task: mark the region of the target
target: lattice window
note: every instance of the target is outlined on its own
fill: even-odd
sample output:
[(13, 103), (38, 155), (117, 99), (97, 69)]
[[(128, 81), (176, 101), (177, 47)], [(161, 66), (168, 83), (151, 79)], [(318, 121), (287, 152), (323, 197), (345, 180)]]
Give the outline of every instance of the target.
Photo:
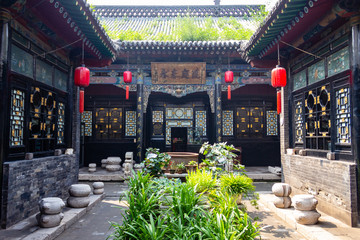
[(136, 137), (136, 111), (126, 111), (125, 122), (125, 136), (134, 137)]
[(63, 144), (64, 142), (65, 123), (65, 105), (63, 103), (59, 103), (58, 108), (58, 114), (57, 131), (57, 144)]
[(31, 119), (29, 124), (30, 136), (30, 151), (35, 152), (42, 151), (46, 151), (54, 148), (55, 140), (55, 123), (57, 111), (56, 110), (56, 102), (53, 93), (41, 89), (36, 87), (32, 88), (32, 92), (30, 102), (30, 115)]
[(163, 111), (153, 111), (152, 114), (153, 133), (153, 136), (162, 136), (164, 135), (163, 130), (163, 124), (164, 116)]
[(23, 139), (24, 119), (24, 115), (25, 107), (24, 109), (25, 94), (23, 91), (19, 90), (13, 89), (11, 93), (11, 101), (10, 122), (10, 146), (20, 146), (24, 144)]
[(351, 134), (350, 127), (351, 123), (350, 112), (350, 89), (348, 88), (343, 88), (336, 90), (335, 94), (336, 98), (336, 121), (337, 133), (337, 137), (336, 141), (339, 143), (351, 143)]
[(232, 136), (233, 134), (233, 111), (231, 110), (224, 110), (222, 113), (222, 128), (223, 136)]
[(81, 115), (81, 122), (84, 123), (84, 127), (82, 135), (85, 136), (92, 136), (92, 111), (84, 111)]
[(195, 123), (196, 131), (198, 131), (200, 136), (206, 136), (206, 120), (207, 122), (206, 115), (206, 111), (196, 111), (195, 114)]
[(193, 119), (193, 109), (191, 108), (166, 108), (166, 118), (169, 119)]
[(277, 136), (278, 134), (278, 124), (277, 126), (278, 118), (277, 111), (266, 111), (267, 130), (267, 136)]
[(319, 149), (328, 150), (331, 148), (330, 129), (331, 125), (330, 116), (330, 89), (329, 85), (327, 85), (309, 91), (305, 93), (305, 113), (306, 135), (306, 148)]
[(296, 101), (295, 104), (295, 112), (294, 116), (295, 130), (295, 143), (303, 144), (303, 129), (304, 125), (303, 112), (303, 106), (302, 101)]

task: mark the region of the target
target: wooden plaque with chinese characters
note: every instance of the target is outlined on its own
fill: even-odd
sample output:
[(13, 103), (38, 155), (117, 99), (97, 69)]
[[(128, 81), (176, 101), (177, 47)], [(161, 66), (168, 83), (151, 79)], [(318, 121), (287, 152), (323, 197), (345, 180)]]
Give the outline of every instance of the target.
[(155, 84), (206, 84), (206, 62), (194, 63), (180, 63), (174, 62), (162, 63), (153, 62), (151, 65), (152, 83)]

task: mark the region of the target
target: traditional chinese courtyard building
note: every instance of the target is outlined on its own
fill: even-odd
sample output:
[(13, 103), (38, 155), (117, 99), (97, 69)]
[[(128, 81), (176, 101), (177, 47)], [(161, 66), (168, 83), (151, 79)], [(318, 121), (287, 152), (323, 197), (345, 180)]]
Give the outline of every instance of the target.
[[(82, 119), (84, 139), (82, 143), (83, 157), (83, 164), (94, 162), (100, 163), (101, 159), (113, 155), (123, 157), (126, 151), (133, 151), (140, 162), (146, 148), (153, 147), (166, 151), (198, 152), (202, 142), (227, 142), (242, 149), (242, 163), (250, 166), (280, 165), (278, 118), (276, 112), (275, 91), (270, 84), (270, 69), (253, 68), (240, 56), (247, 41), (231, 40), (233, 36), (227, 36), (228, 40), (200, 41), (196, 40), (183, 41), (177, 39), (176, 34), (182, 23), (193, 31), (216, 29), (214, 33), (234, 32), (238, 29), (253, 25), (249, 19), (259, 10), (259, 6), (172, 6), (144, 7), (96, 6), (95, 11), (104, 27), (117, 46), (117, 54), (115, 62), (106, 68), (91, 68), (91, 83), (85, 93), (86, 98), (85, 111)], [(224, 82), (224, 73), (229, 70), (234, 72), (234, 82), (230, 84)], [(133, 78), (131, 84), (124, 84), (123, 73), (128, 70), (132, 72)], [(120, 40), (124, 35), (135, 36), (144, 40)], [(127, 101), (125, 87), (130, 86), (130, 95)], [(227, 96), (227, 85), (231, 87), (231, 100)]]
[[(37, 1), (33, 0), (21, 1), (9, 0), (1, 1), (0, 10), (1, 53), (0, 78), (0, 135), (1, 197), (1, 227), (7, 227), (38, 212), (38, 201), (44, 197), (59, 197), (65, 199), (68, 195), (68, 187), (72, 184), (77, 182), (78, 176), (79, 143), (80, 131), (79, 123), (80, 117), (78, 110), (78, 89), (74, 85), (73, 74), (74, 68), (80, 66), (83, 48), (85, 64), (98, 67), (110, 64), (115, 54), (114, 46), (97, 21), (89, 7), (81, 0), (75, 1)], [(67, 148), (75, 149), (75, 154), (63, 155)]]
[(286, 87), (282, 89), (282, 99), (283, 111), (280, 116), (281, 148), (281, 160), (283, 172), (283, 180), (293, 186), (294, 194), (306, 193), (315, 195), (319, 202), (318, 209), (338, 218), (350, 225), (356, 226), (359, 213), (359, 178), (358, 174), (359, 164), (359, 86), (360, 82), (359, 75), (359, 26), (360, 22), (359, 11), (359, 1), (324, 0), (310, 1), (306, 0), (288, 1), (284, 0), (278, 2), (275, 8), (269, 15), (261, 28), (257, 30), (246, 47), (246, 55), (253, 66), (274, 67), (278, 61), (277, 44), (280, 48), (280, 63), (287, 69), (288, 83)]

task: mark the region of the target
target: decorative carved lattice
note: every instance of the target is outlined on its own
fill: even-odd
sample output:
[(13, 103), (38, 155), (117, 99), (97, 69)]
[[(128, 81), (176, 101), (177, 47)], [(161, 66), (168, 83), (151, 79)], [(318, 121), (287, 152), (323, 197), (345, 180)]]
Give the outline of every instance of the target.
[(92, 111), (84, 111), (81, 115), (81, 122), (84, 123), (84, 131), (82, 135), (87, 136), (92, 136)]
[(222, 113), (222, 126), (223, 136), (232, 136), (233, 134), (233, 111), (231, 110), (224, 110)]
[(65, 123), (65, 105), (63, 103), (59, 103), (58, 108), (58, 113), (57, 130), (57, 144), (63, 144), (64, 142)]
[(275, 111), (266, 111), (267, 130), (267, 136), (276, 136), (278, 135), (277, 120), (277, 112)]
[(195, 124), (197, 131), (199, 131), (200, 136), (206, 136), (206, 120), (207, 122), (206, 115), (206, 111), (196, 111), (195, 114)]
[(10, 122), (10, 146), (19, 146), (24, 144), (23, 141), (24, 115), (25, 110), (24, 106), (25, 94), (23, 91), (19, 90), (13, 89), (11, 93), (11, 101)]
[(337, 138), (337, 142), (340, 143), (351, 143), (351, 136), (350, 127), (351, 123), (350, 110), (350, 89), (348, 88), (341, 88), (335, 92), (336, 98), (336, 116)]
[(295, 142), (298, 143), (302, 144), (303, 142), (303, 128), (304, 124), (303, 113), (303, 106), (302, 101), (299, 101), (295, 102), (295, 112), (294, 116), (295, 128)]
[(125, 136), (134, 137), (136, 137), (136, 111), (126, 111), (125, 122)]

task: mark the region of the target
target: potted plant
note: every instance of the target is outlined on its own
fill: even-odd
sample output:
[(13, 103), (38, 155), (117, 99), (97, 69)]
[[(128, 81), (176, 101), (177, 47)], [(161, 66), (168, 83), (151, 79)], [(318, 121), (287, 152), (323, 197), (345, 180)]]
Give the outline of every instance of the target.
[(176, 170), (177, 168), (176, 172), (181, 174), (182, 173), (185, 171), (185, 167), (184, 163), (180, 163), (176, 165)]
[(176, 170), (176, 165), (172, 163), (174, 162), (170, 161), (170, 174), (174, 174)]
[(226, 142), (210, 144), (207, 142), (205, 142), (200, 149), (199, 153), (203, 155), (204, 155), (205, 159), (203, 159), (203, 162), (212, 170), (216, 170), (217, 165), (218, 166), (223, 166), (225, 170), (229, 171), (234, 159), (237, 155), (233, 152), (236, 151), (240, 151), (237, 149), (232, 145), (228, 145)]
[(144, 171), (155, 177), (159, 177), (162, 173), (162, 168), (166, 167), (169, 165), (171, 157), (169, 154), (165, 153), (160, 153), (158, 148), (148, 148), (146, 153), (145, 156), (144, 167), (145, 165)]
[(237, 197), (237, 204), (241, 204), (241, 199), (243, 196), (246, 197), (257, 197), (254, 195), (255, 189), (252, 179), (245, 175), (246, 174), (239, 175), (231, 173), (229, 174), (223, 174), (220, 178), (219, 180), (220, 184), (220, 188), (221, 190), (226, 192)]
[(186, 166), (187, 171), (193, 172), (191, 171), (196, 171), (197, 167), (198, 167), (198, 163), (195, 161), (190, 161)]

